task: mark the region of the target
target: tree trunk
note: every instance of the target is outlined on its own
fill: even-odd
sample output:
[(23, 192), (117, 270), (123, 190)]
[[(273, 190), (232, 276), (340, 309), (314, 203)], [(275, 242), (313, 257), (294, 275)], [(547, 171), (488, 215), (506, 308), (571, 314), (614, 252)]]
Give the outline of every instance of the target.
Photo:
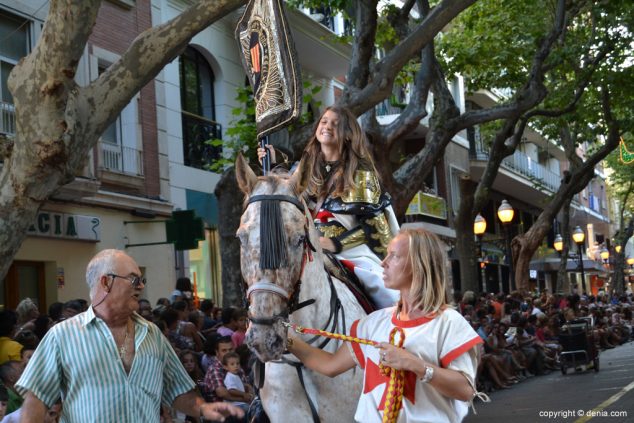
[[(473, 225), (474, 217), (469, 213), (458, 213), (454, 222), (456, 233), (460, 235), (456, 237), (456, 251), (459, 259), (460, 269), (460, 276), (461, 290), (464, 292), (469, 290), (475, 292), (479, 292), (478, 278), (479, 266), (476, 244), (474, 240)], [(459, 186), (461, 197), (460, 210), (464, 208), (470, 212), (473, 208), (475, 184), (468, 176), (461, 177)]]
[(512, 241), (511, 245), (512, 255), (511, 259), (514, 263), (515, 281), (516, 289), (522, 293), (527, 293), (529, 289), (529, 268), (530, 262), (534, 254), (551, 227), (552, 220), (538, 219), (526, 233), (516, 236)]
[(566, 278), (568, 277), (567, 268), (567, 263), (569, 255), (571, 234), (570, 227), (570, 208), (571, 200), (567, 200), (562, 209), (562, 222), (560, 231), (563, 241), (563, 247), (560, 253), (560, 264), (558, 269), (557, 278), (555, 289), (555, 293), (562, 292)]
[(624, 269), (626, 265), (625, 252), (625, 248), (627, 241), (631, 238), (634, 233), (634, 218), (630, 218), (629, 223), (625, 227), (625, 220), (622, 212), (620, 225), (621, 229), (616, 241), (618, 245), (621, 245), (621, 251), (615, 255), (615, 259), (613, 264), (614, 268), (612, 288), (616, 293), (621, 294), (625, 292), (625, 287), (624, 280), (625, 276)]
[(218, 200), (219, 217), (218, 228), (220, 239), (221, 258), (222, 270), (223, 307), (232, 306), (244, 307), (245, 298), (240, 263), (240, 244), (236, 237), (236, 233), (239, 226), (244, 196), (238, 186), (235, 174), (235, 168), (231, 167), (223, 175), (216, 187), (214, 192)]

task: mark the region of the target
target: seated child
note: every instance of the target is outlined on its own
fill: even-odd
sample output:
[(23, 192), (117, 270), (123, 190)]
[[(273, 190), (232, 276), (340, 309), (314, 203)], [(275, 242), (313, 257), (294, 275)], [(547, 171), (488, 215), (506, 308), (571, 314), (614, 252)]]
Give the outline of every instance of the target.
[[(232, 394), (239, 394), (244, 395), (245, 393), (252, 394), (253, 390), (249, 384), (245, 384), (239, 375), (239, 372), (241, 368), (240, 363), (240, 358), (238, 354), (234, 352), (229, 352), (223, 356), (222, 363), (226, 373), (224, 381), (224, 384), (227, 390)], [(248, 410), (249, 404), (245, 402), (234, 401), (233, 404), (241, 408), (246, 412)]]

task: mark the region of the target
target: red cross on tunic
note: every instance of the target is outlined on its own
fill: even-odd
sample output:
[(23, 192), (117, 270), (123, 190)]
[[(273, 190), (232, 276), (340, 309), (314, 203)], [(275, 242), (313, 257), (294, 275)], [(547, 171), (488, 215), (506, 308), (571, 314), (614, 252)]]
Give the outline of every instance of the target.
[(315, 218), (316, 219), (320, 220), (321, 223), (326, 223), (328, 222), (330, 218), (334, 218), (334, 216), (330, 211), (324, 210), (319, 210)]
[[(384, 376), (381, 372), (380, 367), (368, 358), (366, 361), (366, 366), (364, 388), (363, 393), (365, 394), (370, 392), (379, 385), (386, 384), (378, 409), (379, 410), (384, 410), (387, 391), (387, 385), (389, 381), (389, 376)], [(416, 374), (410, 371), (406, 371), (405, 376), (404, 391), (403, 396), (415, 405)]]

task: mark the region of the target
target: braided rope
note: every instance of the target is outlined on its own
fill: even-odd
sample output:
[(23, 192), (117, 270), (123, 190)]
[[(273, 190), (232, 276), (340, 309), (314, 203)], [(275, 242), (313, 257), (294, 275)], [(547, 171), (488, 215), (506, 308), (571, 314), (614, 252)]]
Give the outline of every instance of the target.
[[(384, 365), (383, 363), (380, 363), (380, 369), (382, 374), (389, 377), (389, 381), (387, 387), (386, 386), (387, 391), (382, 422), (385, 423), (392, 423), (397, 421), (398, 416), (402, 403), (404, 388), (405, 373), (404, 370), (397, 370)], [(399, 327), (396, 327), (391, 330), (389, 340), (391, 345), (392, 344), (402, 349), (405, 337), (403, 329)], [(399, 336), (398, 345), (395, 341), (395, 336), (398, 332)]]
[(302, 334), (308, 334), (321, 336), (333, 339), (335, 339), (378, 347), (381, 344), (378, 342), (362, 338), (354, 337), (342, 334), (335, 333), (329, 332), (323, 330), (308, 328), (303, 327), (299, 325), (288, 323), (283, 323), (288, 327), (292, 329), (296, 332)]
[[(402, 405), (403, 394), (404, 390), (405, 370), (397, 370), (389, 367), (380, 362), (379, 366), (381, 373), (389, 378), (386, 388), (386, 398), (382, 423), (393, 423), (397, 421), (398, 415)], [(302, 326), (285, 322), (284, 325), (291, 328), (298, 333), (316, 335), (335, 339), (378, 347), (380, 343), (375, 341), (322, 330), (302, 327)], [(402, 349), (405, 338), (405, 334), (402, 328), (394, 327), (390, 333), (389, 342), (394, 345)], [(399, 335), (398, 344), (394, 342), (397, 332)]]

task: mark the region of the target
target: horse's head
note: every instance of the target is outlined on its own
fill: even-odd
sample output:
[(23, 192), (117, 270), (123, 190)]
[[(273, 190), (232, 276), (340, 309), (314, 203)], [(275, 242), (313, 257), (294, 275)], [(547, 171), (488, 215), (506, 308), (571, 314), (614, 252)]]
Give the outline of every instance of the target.
[(246, 342), (262, 362), (279, 359), (285, 350), (287, 330), (283, 323), (287, 321), (293, 303), (297, 301), (299, 286), (305, 262), (311, 246), (308, 233), (309, 216), (300, 195), (305, 187), (308, 174), (301, 165), (292, 176), (275, 175), (258, 178), (240, 154), (236, 162), (236, 174), (239, 186), (246, 196), (246, 205), (237, 234), (241, 244), (241, 270), (248, 287), (247, 294), (251, 324), (246, 336)]

